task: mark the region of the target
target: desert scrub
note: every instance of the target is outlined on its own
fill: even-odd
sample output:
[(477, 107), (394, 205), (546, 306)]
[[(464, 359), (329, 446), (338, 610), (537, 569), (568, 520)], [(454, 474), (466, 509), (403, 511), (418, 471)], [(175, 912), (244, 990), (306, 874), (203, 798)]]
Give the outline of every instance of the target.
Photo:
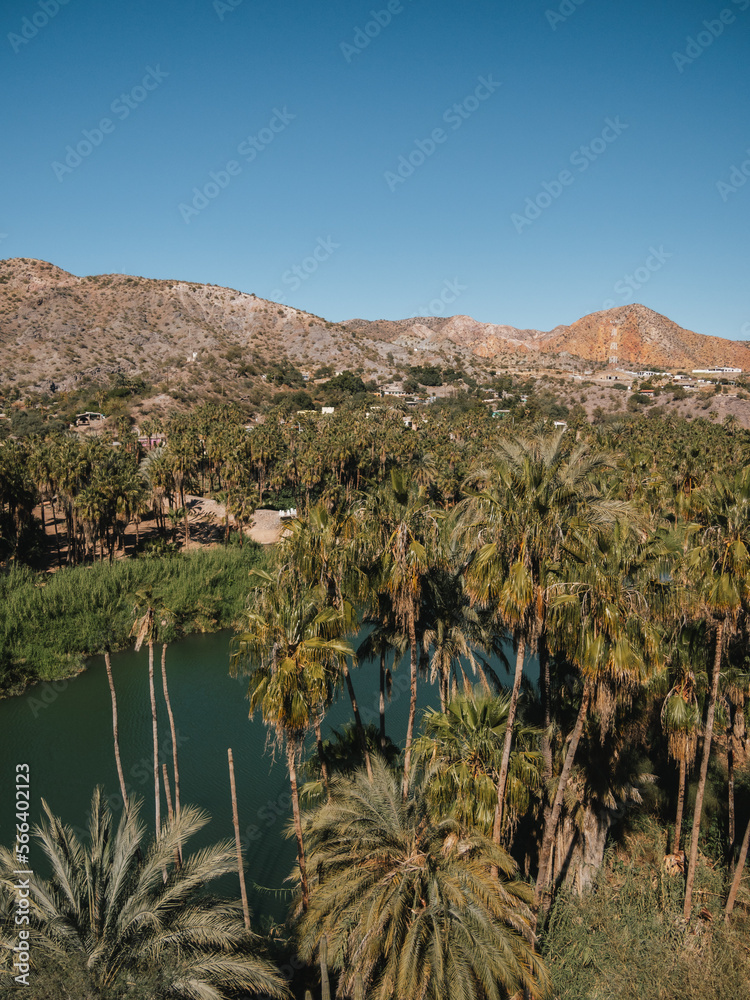
[(151, 591), (157, 604), (170, 610), (174, 617), (176, 636), (231, 627), (242, 611), (248, 591), (248, 574), (251, 567), (263, 565), (267, 557), (261, 547), (249, 542), (242, 547), (219, 548), (153, 558), (148, 557), (62, 569), (50, 577), (17, 565), (0, 574), (0, 696), (19, 693), (30, 683), (69, 676), (83, 669), (85, 658), (103, 650), (107, 644), (112, 650), (128, 646), (138, 592)]

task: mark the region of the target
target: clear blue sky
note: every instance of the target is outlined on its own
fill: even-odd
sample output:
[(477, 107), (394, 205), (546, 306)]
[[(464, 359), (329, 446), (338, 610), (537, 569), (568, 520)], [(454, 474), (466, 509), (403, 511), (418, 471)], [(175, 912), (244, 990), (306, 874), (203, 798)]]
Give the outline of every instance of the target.
[(6, 0), (0, 14), (0, 72), (3, 148), (0, 160), (0, 255), (43, 258), (77, 274), (119, 272), (226, 285), (303, 308), (330, 319), (400, 318), (424, 311), (468, 314), (483, 321), (547, 329), (604, 307), (638, 301), (701, 333), (750, 340), (750, 181), (750, 89), (750, 0), (564, 1), (559, 3), (421, 0), (310, 3), (293, 0), (134, 0), (106, 4), (100, 0)]

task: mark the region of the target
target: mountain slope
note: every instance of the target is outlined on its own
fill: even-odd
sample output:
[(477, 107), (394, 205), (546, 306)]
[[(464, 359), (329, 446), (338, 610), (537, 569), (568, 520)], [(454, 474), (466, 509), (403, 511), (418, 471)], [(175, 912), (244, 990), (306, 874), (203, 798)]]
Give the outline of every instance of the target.
[(729, 365), (750, 371), (750, 345), (702, 335), (687, 330), (640, 304), (592, 314), (548, 332), (479, 322), (468, 316), (437, 317), (331, 323), (315, 315), (227, 288), (173, 280), (156, 280), (116, 274), (78, 277), (43, 261), (22, 258), (0, 261), (0, 384), (21, 389), (69, 389), (88, 382), (106, 382), (116, 373), (140, 375), (166, 387), (194, 391), (203, 386), (243, 398), (277, 365), (287, 363), (311, 371), (328, 364), (336, 370), (360, 369), (365, 379), (386, 380), (413, 365), (433, 364), (462, 367), (472, 375), (488, 374), (495, 368), (581, 368), (588, 364), (604, 364), (615, 353), (621, 366), (691, 368)]

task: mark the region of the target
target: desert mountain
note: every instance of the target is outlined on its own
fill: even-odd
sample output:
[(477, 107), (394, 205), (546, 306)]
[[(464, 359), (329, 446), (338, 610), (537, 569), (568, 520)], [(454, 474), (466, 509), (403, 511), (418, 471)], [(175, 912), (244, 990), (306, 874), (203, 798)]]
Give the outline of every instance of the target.
[(501, 367), (536, 368), (581, 368), (589, 364), (605, 364), (614, 353), (620, 365), (690, 368), (729, 365), (750, 371), (750, 345), (687, 331), (640, 304), (592, 314), (548, 332), (479, 322), (467, 316), (331, 323), (315, 315), (228, 288), (175, 280), (156, 280), (118, 274), (78, 277), (43, 261), (23, 258), (0, 261), (0, 384), (23, 389), (69, 389), (84, 381), (108, 380), (114, 373), (138, 374), (171, 387), (219, 386), (242, 397), (272, 367), (286, 362), (311, 371), (327, 363), (337, 369), (360, 369), (365, 379), (386, 380), (410, 365), (430, 364), (457, 365), (476, 375)]
[(639, 367), (688, 368), (730, 366), (750, 370), (750, 343), (697, 334), (682, 328), (664, 316), (640, 304), (634, 304), (590, 314), (568, 326), (561, 325), (548, 332), (479, 322), (467, 316), (406, 320), (394, 322), (354, 320), (345, 325), (365, 335), (415, 345), (428, 342), (441, 343), (449, 342), (468, 348), (477, 356), (493, 360), (509, 353), (539, 355), (537, 364), (554, 366), (554, 355), (567, 354), (600, 365), (606, 365), (611, 357), (616, 356), (618, 364)]

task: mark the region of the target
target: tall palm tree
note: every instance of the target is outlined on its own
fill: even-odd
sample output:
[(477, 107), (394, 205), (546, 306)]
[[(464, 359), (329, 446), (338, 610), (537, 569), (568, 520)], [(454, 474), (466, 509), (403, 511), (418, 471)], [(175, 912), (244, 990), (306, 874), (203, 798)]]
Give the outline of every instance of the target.
[(698, 696), (698, 683), (694, 669), (694, 664), (701, 651), (696, 649), (690, 635), (683, 631), (671, 655), (672, 684), (662, 704), (661, 719), (663, 729), (667, 736), (668, 755), (678, 762), (679, 771), (678, 782), (678, 795), (672, 853), (678, 853), (680, 846), (687, 779), (687, 773), (692, 767), (696, 756), (701, 718)]
[(353, 997), (359, 975), (371, 1000), (499, 1000), (526, 988), (535, 996), (546, 992), (546, 971), (532, 944), (528, 888), (516, 876), (516, 865), (507, 853), (478, 832), (466, 833), (455, 820), (432, 816), (420, 781), (410, 781), (404, 800), (397, 776), (378, 758), (371, 782), (362, 770), (352, 778), (334, 781), (332, 799), (311, 815), (309, 829), (311, 885), (310, 905), (298, 928), (300, 954), (309, 961), (326, 941), (328, 965), (339, 973), (338, 996)]
[[(331, 606), (337, 609), (348, 634), (356, 631), (357, 617), (353, 603), (363, 590), (365, 582), (354, 552), (356, 523), (348, 513), (332, 514), (321, 503), (313, 507), (306, 518), (293, 518), (287, 525), (279, 546), (279, 563), (302, 587), (319, 587)], [(369, 773), (371, 765), (361, 716), (349, 667), (345, 659), (341, 663), (341, 671), (351, 703), (364, 760)]]
[[(137, 603), (134, 610), (135, 618), (131, 632), (135, 639), (135, 652), (139, 651), (144, 641), (147, 641), (149, 658), (149, 688), (152, 724), (153, 762), (155, 805), (155, 830), (158, 839), (161, 828), (161, 803), (159, 761), (158, 721), (154, 679), (154, 647), (162, 630), (168, 627), (171, 614), (169, 610), (159, 606), (151, 590), (142, 590), (137, 593)], [(164, 657), (162, 663), (162, 672), (164, 678)]]
[[(603, 496), (598, 480), (612, 464), (612, 459), (582, 443), (571, 448), (562, 431), (551, 435), (509, 437), (498, 442), (495, 466), (472, 475), (467, 498), (457, 508), (456, 539), (465, 556), (467, 589), (471, 599), (492, 610), (501, 624), (510, 630), (517, 656), (499, 782), (494, 839), (499, 842), (506, 784), (518, 703), (527, 648), (546, 642), (547, 589), (550, 567), (558, 561), (564, 539), (572, 526), (607, 524), (630, 507)], [(541, 676), (542, 701), (548, 705), (549, 677)]]
[(359, 509), (358, 516), (363, 527), (363, 549), (374, 569), (375, 587), (387, 593), (392, 601), (394, 612), (408, 638), (410, 654), (410, 703), (405, 748), (403, 789), (406, 796), (409, 778), (416, 712), (419, 651), (417, 625), (421, 612), (423, 586), (428, 575), (444, 562), (439, 526), (443, 513), (436, 508), (424, 492), (409, 486), (406, 476), (399, 470), (393, 469), (388, 484)]
[(241, 630), (231, 642), (230, 672), (249, 674), (248, 695), (250, 702), (250, 718), (258, 710), (285, 752), (290, 781), (303, 907), (308, 903), (308, 884), (299, 800), (297, 767), (306, 734), (329, 702), (342, 659), (355, 656), (351, 645), (340, 637), (342, 632), (342, 617), (336, 609), (326, 605), (319, 595), (311, 591), (301, 591), (285, 582), (283, 573), (276, 581), (264, 571), (254, 570), (253, 575), (257, 585), (254, 604), (245, 613)]
[[(208, 814), (186, 805), (180, 817), (167, 824), (160, 839), (147, 840), (137, 801), (116, 825), (101, 788), (93, 794), (86, 844), (43, 803), (47, 820), (34, 831), (51, 874), (48, 879), (37, 873), (30, 877), (29, 906), (34, 950), (54, 963), (76, 962), (99, 997), (132, 996), (132, 985), (158, 977), (159, 994), (190, 1000), (223, 1000), (241, 991), (279, 998), (290, 996), (283, 979), (270, 963), (252, 954), (257, 940), (246, 931), (237, 904), (207, 896), (205, 887), (216, 879), (236, 872), (236, 857), (231, 841), (222, 842), (185, 857), (182, 867), (173, 864), (177, 847), (208, 824)], [(17, 860), (11, 851), (3, 847), (0, 851), (0, 895), (15, 896)], [(169, 872), (163, 883), (162, 870)]]
[(691, 916), (693, 890), (698, 854), (698, 844), (720, 681), (723, 649), (750, 597), (750, 469), (744, 469), (732, 480), (716, 476), (710, 485), (695, 492), (692, 497), (699, 522), (696, 526), (695, 543), (686, 555), (685, 564), (696, 603), (696, 614), (706, 622), (714, 638), (714, 660), (708, 699), (700, 768), (694, 809), (685, 897), (684, 916), (686, 920)]
[(661, 591), (669, 585), (664, 572), (674, 552), (674, 538), (660, 529), (646, 537), (630, 523), (617, 522), (612, 528), (603, 528), (594, 534), (580, 530), (571, 531), (565, 545), (569, 560), (564, 578), (559, 581), (552, 599), (552, 640), (554, 651), (565, 656), (577, 671), (582, 690), (579, 710), (565, 755), (551, 809), (545, 819), (534, 904), (538, 909), (552, 875), (552, 849), (576, 753), (591, 706), (604, 730), (611, 724), (618, 697), (631, 695), (650, 680), (663, 663), (664, 650), (659, 618), (651, 608), (663, 601)]

